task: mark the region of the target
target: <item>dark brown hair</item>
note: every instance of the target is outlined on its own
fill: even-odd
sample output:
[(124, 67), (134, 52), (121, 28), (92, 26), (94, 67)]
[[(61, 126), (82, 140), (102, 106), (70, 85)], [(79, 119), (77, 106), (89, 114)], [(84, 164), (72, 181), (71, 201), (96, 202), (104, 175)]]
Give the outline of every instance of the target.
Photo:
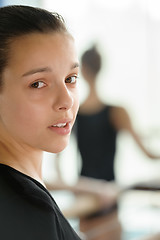
[(1, 88), (3, 82), (2, 79), (2, 74), (4, 69), (7, 65), (9, 56), (10, 45), (11, 43), (14, 39), (23, 35), (33, 33), (33, 32), (46, 33), (55, 31), (56, 32), (67, 32), (67, 31), (63, 18), (57, 13), (52, 13), (46, 10), (40, 8), (36, 8), (29, 6), (14, 5), (12, 6), (8, 6), (0, 8), (0, 86)]
[(81, 62), (83, 66), (86, 66), (89, 71), (93, 74), (95, 75), (98, 74), (101, 68), (101, 56), (97, 49), (95, 45), (94, 46), (84, 52), (81, 58)]

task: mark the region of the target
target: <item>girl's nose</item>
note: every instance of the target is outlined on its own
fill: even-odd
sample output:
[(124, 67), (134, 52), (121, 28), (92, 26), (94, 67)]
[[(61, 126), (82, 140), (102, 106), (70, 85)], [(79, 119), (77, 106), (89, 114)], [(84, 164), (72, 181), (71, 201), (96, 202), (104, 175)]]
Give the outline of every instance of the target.
[(72, 108), (74, 102), (73, 97), (71, 93), (67, 87), (68, 86), (64, 85), (58, 88), (60, 89), (57, 89), (56, 98), (54, 105), (54, 108), (58, 111), (63, 111), (63, 110), (65, 111), (71, 108)]

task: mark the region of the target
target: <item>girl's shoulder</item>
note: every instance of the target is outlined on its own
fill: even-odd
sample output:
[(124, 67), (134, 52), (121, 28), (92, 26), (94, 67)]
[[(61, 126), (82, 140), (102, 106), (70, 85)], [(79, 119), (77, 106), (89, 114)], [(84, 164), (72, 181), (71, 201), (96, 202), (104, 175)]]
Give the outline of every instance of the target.
[(120, 106), (110, 106), (110, 119), (113, 125), (119, 130), (126, 127), (127, 124), (128, 126), (128, 122), (130, 122), (129, 116), (125, 108)]

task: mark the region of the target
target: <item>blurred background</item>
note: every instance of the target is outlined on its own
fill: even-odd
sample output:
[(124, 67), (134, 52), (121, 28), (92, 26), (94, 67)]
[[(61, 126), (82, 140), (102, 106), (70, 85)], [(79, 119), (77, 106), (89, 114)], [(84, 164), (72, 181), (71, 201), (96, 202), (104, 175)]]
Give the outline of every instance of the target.
[[(159, 107), (160, 97), (160, 70), (159, 66), (160, 58), (160, 2), (155, 0), (87, 0), (75, 1), (71, 0), (65, 1), (64, 0), (52, 1), (41, 1), (41, 6), (53, 11), (57, 11), (64, 16), (68, 27), (76, 40), (78, 53), (79, 55), (93, 43), (97, 43), (104, 56), (103, 62), (103, 66), (97, 87), (101, 97), (105, 101), (124, 106), (130, 114), (134, 127), (144, 139), (145, 144), (150, 150), (158, 153), (160, 148), (160, 111)], [(147, 159), (135, 144), (129, 134), (123, 133), (118, 137), (117, 144), (118, 146), (116, 155), (115, 168), (117, 180), (122, 184), (129, 184), (141, 180), (152, 178), (153, 176), (159, 178), (160, 162)], [(74, 172), (72, 168), (76, 165), (72, 147), (71, 154), (69, 149), (66, 149), (62, 162), (62, 172), (64, 170), (64, 175), (67, 179), (65, 168), (67, 162), (68, 174), (70, 178)], [(80, 99), (82, 102), (87, 93), (87, 86), (80, 75)], [(69, 165), (69, 161), (73, 161)]]

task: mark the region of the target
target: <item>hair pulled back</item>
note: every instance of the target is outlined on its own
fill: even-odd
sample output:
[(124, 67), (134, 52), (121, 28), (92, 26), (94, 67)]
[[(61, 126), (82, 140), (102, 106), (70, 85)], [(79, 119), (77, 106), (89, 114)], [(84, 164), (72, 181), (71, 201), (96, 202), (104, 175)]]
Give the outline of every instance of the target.
[(0, 86), (1, 88), (3, 82), (2, 79), (2, 74), (4, 69), (7, 65), (9, 57), (10, 45), (12, 41), (16, 38), (21, 36), (24, 35), (37, 32), (37, 33), (60, 32), (67, 32), (66, 25), (65, 27), (64, 19), (57, 13), (52, 13), (46, 10), (29, 6), (13, 5), (12, 6), (8, 6), (0, 8)]
[(89, 71), (93, 74), (95, 75), (98, 74), (101, 68), (101, 56), (97, 49), (95, 45), (91, 47), (91, 48), (84, 52), (81, 58), (81, 62), (83, 66), (86, 66)]

